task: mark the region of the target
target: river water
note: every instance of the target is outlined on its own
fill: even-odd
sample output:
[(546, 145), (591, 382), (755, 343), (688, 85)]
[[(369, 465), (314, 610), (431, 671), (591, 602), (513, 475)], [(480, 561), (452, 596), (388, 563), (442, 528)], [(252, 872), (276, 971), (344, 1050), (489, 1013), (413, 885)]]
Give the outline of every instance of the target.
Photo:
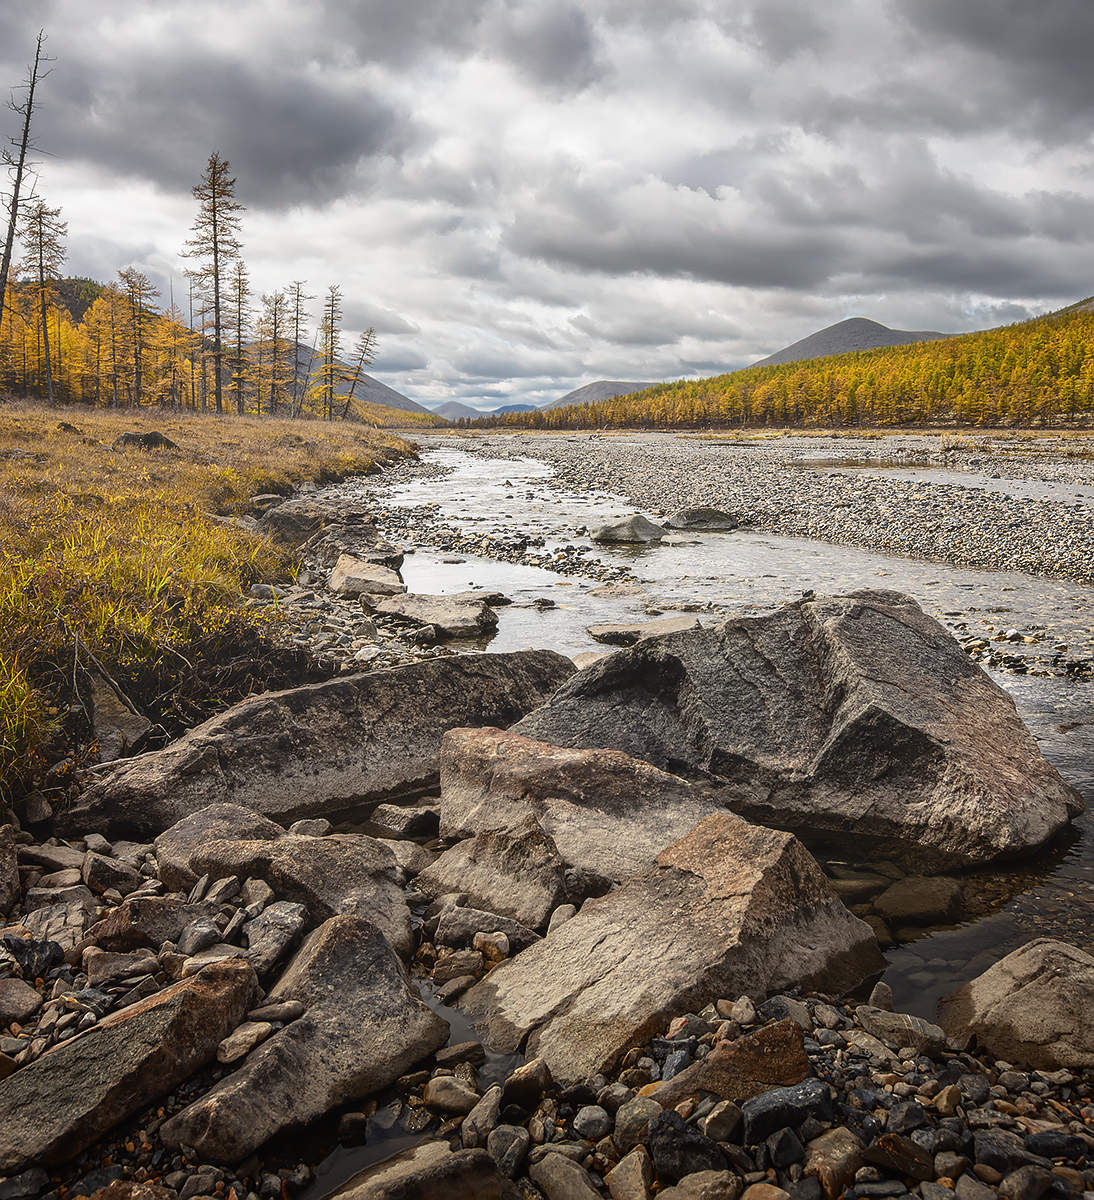
[[(976, 571), (827, 543), (745, 530), (726, 534), (686, 535), (646, 548), (596, 546), (589, 560), (627, 568), (630, 579), (613, 584), (480, 556), (443, 554), (423, 547), (407, 557), (403, 572), (410, 591), (444, 593), (472, 589), (500, 590), (514, 602), (498, 609), (499, 627), (480, 647), (498, 651), (542, 646), (569, 655), (607, 650), (587, 633), (593, 624), (644, 621), (663, 613), (698, 611), (699, 620), (768, 610), (809, 590), (834, 593), (868, 586), (904, 590), (956, 632), (1017, 631), (1038, 641), (1014, 645), (1034, 674), (993, 673), (996, 682), (1009, 691), (1049, 760), (1094, 804), (1094, 684), (1048, 673), (1056, 646), (1089, 646), (1094, 635), (1094, 588), (1014, 572)], [(967, 879), (968, 914), (956, 927), (921, 930), (889, 948), (887, 976), (900, 1006), (930, 1018), (938, 998), (1033, 936), (1051, 934), (1094, 949), (1094, 820), (1086, 813), (1060, 842), (1019, 867), (977, 873)], [(574, 493), (554, 485), (550, 466), (532, 458), (496, 458), (444, 448), (425, 452), (423, 459), (446, 473), (400, 485), (384, 497), (389, 503), (419, 510), (425, 505), (450, 528), (482, 536), (517, 532), (545, 538), (545, 555), (588, 543), (587, 529), (635, 511), (625, 499), (604, 492)], [(929, 484), (934, 473), (920, 470), (915, 474)], [(939, 483), (951, 484), (950, 472), (940, 471)]]

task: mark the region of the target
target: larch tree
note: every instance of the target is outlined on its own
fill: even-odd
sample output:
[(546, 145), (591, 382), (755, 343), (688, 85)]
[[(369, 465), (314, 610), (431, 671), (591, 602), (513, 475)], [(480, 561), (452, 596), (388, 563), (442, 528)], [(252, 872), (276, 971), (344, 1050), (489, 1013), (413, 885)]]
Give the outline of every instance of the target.
[(366, 367), (374, 363), (377, 342), (374, 328), (370, 327), (359, 335), (355, 346), (354, 359), (354, 372), (350, 382), (350, 386), (345, 398), (345, 403), (341, 415), (344, 420), (348, 415), (349, 408)]
[(339, 360), (341, 351), (341, 323), (343, 312), (343, 294), (339, 285), (331, 283), (325, 296), (320, 328), (320, 364), (316, 373), (321, 411), (326, 420), (333, 420), (335, 411), (335, 399), (342, 368)]
[(132, 266), (118, 271), (119, 279), (126, 302), (126, 319), (129, 352), (132, 369), (132, 387), (130, 393), (130, 404), (139, 408), (143, 402), (144, 388), (144, 358), (149, 320), (154, 313), (153, 302), (158, 296), (158, 291), (147, 276)]
[(237, 414), (244, 415), (246, 408), (246, 386), (249, 374), (250, 358), (247, 337), (251, 327), (251, 313), (250, 304), (251, 290), (248, 271), (242, 259), (237, 257), (229, 281), (229, 308), (233, 341), (232, 354), (232, 386)]
[(236, 179), (229, 174), (230, 163), (215, 152), (210, 155), (200, 182), (191, 191), (200, 204), (192, 229), (192, 235), (184, 247), (183, 255), (198, 260), (199, 266), (193, 273), (201, 286), (211, 291), (213, 344), (214, 398), (216, 412), (223, 413), (223, 322), (222, 287), (225, 272), (239, 256), (241, 248), (239, 237), (241, 214), (245, 207), (235, 199)]
[(61, 218), (61, 208), (51, 208), (39, 197), (26, 207), (20, 222), (20, 237), (27, 255), (26, 267), (34, 279), (37, 295), (47, 399), (52, 404), (55, 399), (49, 335), (49, 309), (53, 296), (53, 284), (59, 276), (65, 257), (64, 239), (67, 234), (67, 225)]
[(291, 317), (293, 349), (293, 372), (290, 416), (297, 417), (300, 407), (304, 386), (311, 374), (312, 363), (309, 359), (306, 367), (302, 373), (300, 358), (302, 339), (307, 336), (305, 304), (316, 297), (305, 292), (305, 281), (294, 280), (288, 292), (288, 299), (291, 309)]
[(20, 103), (11, 98), (10, 109), (23, 118), (21, 138), (11, 140), (11, 149), (5, 148), (2, 158), (10, 173), (11, 191), (8, 200), (8, 220), (3, 252), (0, 258), (0, 323), (2, 323), (14, 248), (19, 222), (21, 195), (28, 168), (28, 155), (33, 149), (31, 133), (35, 94), (38, 83), (48, 72), (42, 72), (42, 65), (47, 60), (42, 52), (46, 36), (41, 30), (37, 39), (34, 59), (25, 82), (26, 96)]
[(271, 416), (276, 414), (287, 389), (296, 379), (296, 350), (287, 337), (290, 316), (287, 295), (281, 290), (261, 296), (262, 307), (258, 328), (258, 348), (261, 384), (258, 407), (261, 412), (261, 393), (265, 392), (267, 399), (267, 411)]

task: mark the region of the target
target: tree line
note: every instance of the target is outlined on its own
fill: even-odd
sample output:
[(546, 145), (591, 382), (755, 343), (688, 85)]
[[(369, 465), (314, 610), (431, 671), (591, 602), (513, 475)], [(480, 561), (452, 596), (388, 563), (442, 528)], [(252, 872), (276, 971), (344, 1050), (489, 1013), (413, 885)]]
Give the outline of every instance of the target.
[(1087, 301), (1062, 312), (1009, 326), (947, 338), (771, 366), (746, 369), (710, 378), (663, 383), (643, 392), (589, 404), (461, 421), (461, 426), (566, 429), (611, 427), (688, 428), (739, 426), (889, 426), (946, 423), (975, 426), (1045, 425), (1090, 422), (1094, 415), (1094, 312)]
[(242, 205), (228, 160), (212, 153), (192, 191), (198, 210), (181, 255), (187, 258), (185, 310), (171, 294), (166, 305), (149, 275), (130, 265), (118, 271), (116, 279), (101, 286), (81, 280), (86, 306), (63, 298), (67, 227), (61, 209), (45, 202), (34, 163), (33, 116), (38, 88), (48, 72), (42, 32), (25, 81), (10, 106), (19, 118), (19, 131), (2, 154), (11, 182), (6, 198), (7, 223), (0, 269), (0, 393), (39, 397), (51, 403), (89, 403), (114, 407), (160, 406), (181, 410), (347, 418), (377, 349), (375, 330), (364, 330), (345, 359), (342, 286), (331, 283), (323, 296), (321, 317), (314, 331), (309, 327), (308, 302), (316, 299), (302, 279), (256, 298), (242, 253)]

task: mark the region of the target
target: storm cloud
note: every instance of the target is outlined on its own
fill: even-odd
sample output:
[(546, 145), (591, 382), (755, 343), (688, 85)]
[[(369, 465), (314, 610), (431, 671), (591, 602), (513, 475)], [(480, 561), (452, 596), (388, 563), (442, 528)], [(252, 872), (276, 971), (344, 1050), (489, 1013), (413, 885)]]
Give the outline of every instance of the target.
[[(343, 286), (348, 336), (371, 324), (380, 334), (375, 375), (424, 403), (548, 400), (594, 378), (671, 378), (739, 367), (827, 324), (858, 314), (904, 328), (976, 329), (1059, 307), (1094, 291), (1094, 71), (1094, 10), (1086, 0), (850, 0), (836, 7), (795, 0), (437, 0), (427, 4), (186, 0), (47, 0), (0, 7), (0, 83), (19, 84), (40, 26), (55, 59), (36, 113), (40, 190), (70, 221), (69, 269), (104, 279), (133, 261), (181, 299), (193, 184), (211, 150), (229, 158), (245, 205), (244, 246), (257, 293), (303, 278), (317, 298), (332, 281)], [(16, 117), (8, 113), (0, 132), (15, 135)]]

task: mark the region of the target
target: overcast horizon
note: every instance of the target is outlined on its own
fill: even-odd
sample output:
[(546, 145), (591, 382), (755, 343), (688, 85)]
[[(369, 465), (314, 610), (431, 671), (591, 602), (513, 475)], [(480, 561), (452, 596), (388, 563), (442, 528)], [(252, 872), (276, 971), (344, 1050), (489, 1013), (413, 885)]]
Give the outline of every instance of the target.
[[(1094, 294), (1094, 71), (1094, 4), (1049, 0), (1034, 8), (1011, 0), (850, 0), (831, 13), (799, 0), (594, 0), (580, 4), (437, 0), (427, 6), (334, 3), (148, 4), (49, 0), (0, 13), (0, 84), (21, 82), (42, 26), (53, 71), (41, 85), (35, 116), (41, 194), (69, 221), (68, 272), (107, 281), (134, 264), (183, 301), (185, 261), (179, 256), (196, 209), (190, 191), (212, 150), (230, 159), (245, 212), (242, 237), (256, 295), (303, 277), (317, 296), (333, 281), (345, 288), (347, 342), (369, 323), (380, 335), (373, 375), (422, 403), (545, 403), (593, 379), (653, 380), (712, 374), (742, 366), (849, 315), (904, 329), (958, 332), (1016, 321)], [(5, 138), (18, 132), (10, 111), (0, 123)]]

